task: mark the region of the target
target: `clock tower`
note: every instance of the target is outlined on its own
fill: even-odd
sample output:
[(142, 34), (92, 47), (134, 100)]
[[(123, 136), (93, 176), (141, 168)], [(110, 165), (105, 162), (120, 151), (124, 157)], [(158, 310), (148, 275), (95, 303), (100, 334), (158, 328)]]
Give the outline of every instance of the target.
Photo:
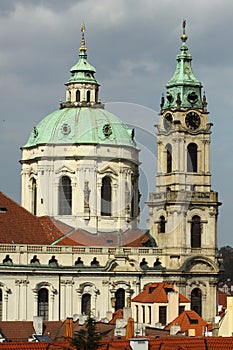
[(180, 52), (177, 56), (177, 66), (173, 76), (166, 85), (166, 96), (162, 96), (161, 104), (160, 122), (157, 126), (158, 161), (156, 181), (156, 193), (150, 193), (148, 204), (150, 217), (149, 222), (151, 231), (161, 251), (161, 259), (165, 267), (164, 278), (178, 288), (180, 292), (191, 299), (191, 308), (197, 312), (208, 321), (212, 321), (212, 317), (217, 314), (217, 285), (219, 273), (219, 266), (217, 256), (217, 234), (218, 198), (218, 193), (211, 190), (210, 157), (210, 139), (212, 123), (210, 123), (207, 108), (206, 96), (202, 91), (202, 84), (194, 76), (191, 65), (192, 57), (186, 44), (187, 38), (184, 21), (181, 39), (182, 43)]

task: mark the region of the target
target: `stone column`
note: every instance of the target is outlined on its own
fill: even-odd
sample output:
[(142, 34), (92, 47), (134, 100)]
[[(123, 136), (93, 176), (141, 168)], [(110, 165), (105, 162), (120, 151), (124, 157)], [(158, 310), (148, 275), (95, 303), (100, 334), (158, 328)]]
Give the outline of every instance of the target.
[(17, 320), (21, 320), (20, 317), (20, 304), (21, 300), (20, 295), (21, 281), (17, 279), (16, 281), (15, 279), (15, 284), (16, 288), (15, 286), (16, 295), (15, 299), (16, 303), (16, 318)]
[(22, 312), (22, 320), (27, 320), (27, 307), (28, 309), (27, 301), (28, 303), (27, 296), (27, 290), (29, 282), (26, 278), (25, 280), (22, 280), (22, 310), (21, 308)]

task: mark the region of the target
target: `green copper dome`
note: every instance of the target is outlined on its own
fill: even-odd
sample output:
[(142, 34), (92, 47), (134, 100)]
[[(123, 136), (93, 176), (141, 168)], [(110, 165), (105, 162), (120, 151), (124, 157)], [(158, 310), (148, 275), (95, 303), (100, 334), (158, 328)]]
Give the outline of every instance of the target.
[[(67, 86), (68, 97), (65, 103), (60, 102), (60, 109), (50, 114), (41, 121), (33, 130), (24, 148), (45, 144), (101, 144), (131, 146), (136, 147), (132, 131), (117, 117), (104, 109), (102, 104), (98, 101), (98, 89), (99, 85), (94, 76), (95, 68), (88, 63), (84, 37), (85, 27), (83, 23), (81, 30), (82, 37), (78, 63), (71, 68), (71, 76), (69, 80), (65, 85)], [(82, 86), (76, 88), (76, 83)], [(86, 93), (89, 92), (89, 97)], [(77, 92), (79, 93), (77, 99)]]
[(136, 147), (136, 144), (132, 136), (132, 131), (117, 117), (113, 114), (101, 108), (95, 108), (80, 107), (76, 108), (66, 108), (58, 110), (50, 114), (41, 121), (32, 131), (28, 141), (23, 148), (31, 147), (42, 144), (100, 144), (119, 145)]

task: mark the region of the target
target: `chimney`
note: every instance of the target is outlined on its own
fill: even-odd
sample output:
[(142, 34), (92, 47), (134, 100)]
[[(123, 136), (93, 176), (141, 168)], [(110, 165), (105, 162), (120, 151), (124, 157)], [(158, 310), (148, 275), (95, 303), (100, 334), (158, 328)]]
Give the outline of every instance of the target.
[(67, 338), (72, 338), (73, 336), (73, 318), (67, 318), (65, 322), (65, 330), (64, 337)]
[(34, 316), (33, 319), (33, 326), (35, 333), (35, 334), (40, 335), (44, 334), (43, 333), (43, 317), (41, 316)]

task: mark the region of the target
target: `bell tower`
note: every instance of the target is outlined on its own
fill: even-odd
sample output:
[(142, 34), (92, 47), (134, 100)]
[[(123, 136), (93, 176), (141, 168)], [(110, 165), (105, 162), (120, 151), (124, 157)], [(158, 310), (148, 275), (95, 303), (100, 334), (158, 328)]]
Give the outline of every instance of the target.
[(148, 204), (150, 217), (149, 221), (151, 232), (163, 254), (163, 264), (166, 268), (166, 274), (165, 279), (175, 284), (181, 292), (191, 299), (191, 307), (209, 322), (216, 313), (216, 287), (219, 270), (217, 258), (217, 234), (218, 198), (218, 193), (211, 190), (210, 157), (210, 141), (212, 122), (210, 124), (205, 93), (202, 93), (202, 84), (194, 76), (191, 65), (192, 57), (186, 44), (187, 38), (184, 20), (183, 25), (182, 42), (180, 52), (177, 56), (177, 65), (174, 74), (166, 86), (166, 96), (162, 96), (161, 103), (160, 122), (157, 128), (158, 155), (157, 160), (156, 193), (150, 193)]

